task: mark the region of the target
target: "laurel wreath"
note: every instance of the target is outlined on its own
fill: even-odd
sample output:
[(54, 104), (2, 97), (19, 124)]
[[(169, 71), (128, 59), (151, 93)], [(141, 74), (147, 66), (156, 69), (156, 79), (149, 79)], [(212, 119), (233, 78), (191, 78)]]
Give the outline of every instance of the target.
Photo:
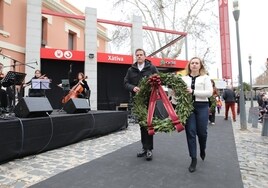
[[(176, 75), (169, 73), (159, 73), (161, 81), (161, 85), (167, 86), (167, 87), (172, 89), (175, 93), (176, 100), (177, 104), (175, 110), (175, 111), (179, 118), (181, 123), (184, 125), (187, 119), (190, 115), (193, 109), (193, 105), (192, 98), (186, 90), (187, 86), (183, 80), (182, 81), (181, 75)], [(140, 90), (134, 97), (133, 108), (133, 112), (139, 122), (140, 126), (147, 126), (147, 122), (148, 106), (150, 97), (151, 89), (152, 89), (148, 81), (149, 77), (146, 77), (141, 80), (139, 84)], [(160, 119), (156, 117), (153, 117), (152, 125), (153, 125), (155, 132), (171, 132), (176, 130), (170, 118)]]

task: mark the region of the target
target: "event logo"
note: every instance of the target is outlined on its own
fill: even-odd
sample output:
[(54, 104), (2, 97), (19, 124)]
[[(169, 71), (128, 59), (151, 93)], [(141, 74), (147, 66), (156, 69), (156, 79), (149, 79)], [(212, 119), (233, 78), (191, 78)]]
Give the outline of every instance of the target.
[(73, 55), (71, 51), (65, 51), (64, 53), (64, 57), (67, 59), (71, 59)]
[(163, 58), (160, 62), (160, 66), (172, 66), (176, 65), (176, 61), (165, 61)]
[(54, 53), (55, 57), (60, 58), (64, 57), (63, 56), (63, 52), (60, 50), (56, 50)]
[(124, 61), (124, 58), (122, 57), (116, 56), (108, 55), (108, 60), (113, 61), (122, 61), (120, 62)]

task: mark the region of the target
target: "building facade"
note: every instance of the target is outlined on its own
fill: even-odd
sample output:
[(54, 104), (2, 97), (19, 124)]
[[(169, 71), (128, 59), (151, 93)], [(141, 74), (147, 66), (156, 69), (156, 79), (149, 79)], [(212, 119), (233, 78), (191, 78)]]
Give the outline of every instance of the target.
[[(142, 20), (141, 17), (133, 16), (132, 24), (124, 24), (128, 27), (131, 26), (131, 44), (130, 48), (133, 53), (129, 55), (111, 54), (106, 53), (107, 46), (109, 39), (106, 34), (107, 30), (101, 23), (107, 23), (116, 25), (118, 22), (97, 19), (97, 10), (89, 7), (85, 7), (85, 14), (64, 0), (0, 0), (0, 61), (6, 65), (5, 73), (9, 70), (26, 73), (25, 81), (29, 81), (34, 75), (34, 70), (39, 69), (51, 79), (51, 89), (46, 91), (47, 96), (52, 104), (53, 108), (61, 108), (61, 99), (64, 93), (58, 86), (63, 80), (67, 78), (70, 71), (75, 75), (79, 72), (84, 72), (91, 89), (91, 109), (95, 110), (100, 109), (105, 109), (114, 110), (116, 106), (123, 102), (127, 102), (129, 97), (127, 92), (123, 87), (123, 78), (126, 71), (133, 62), (133, 56), (135, 49), (142, 48), (143, 32)], [(153, 64), (163, 70), (172, 71), (176, 71), (184, 69), (187, 61), (179, 60), (152, 58)], [(155, 31), (166, 32), (161, 29), (156, 29)], [(24, 94), (27, 95), (27, 88)], [(155, 28), (148, 28), (147, 29), (152, 30)]]

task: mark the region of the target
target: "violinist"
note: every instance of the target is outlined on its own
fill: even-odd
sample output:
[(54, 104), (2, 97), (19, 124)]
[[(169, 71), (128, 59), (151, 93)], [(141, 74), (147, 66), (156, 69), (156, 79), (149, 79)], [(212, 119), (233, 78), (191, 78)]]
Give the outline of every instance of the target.
[(8, 102), (8, 96), (6, 90), (2, 89), (2, 80), (5, 76), (5, 74), (3, 72), (4, 65), (1, 62), (0, 64), (0, 107), (2, 110), (7, 108)]
[(89, 87), (86, 80), (84, 80), (88, 78), (81, 72), (80, 71), (77, 75), (77, 78), (73, 80), (70, 80), (70, 87), (72, 88), (78, 85), (81, 85), (83, 89), (83, 91), (79, 93), (77, 97), (80, 98), (86, 98), (87, 96), (87, 91), (89, 91)]
[[(28, 96), (31, 97), (44, 97), (45, 95), (45, 90), (43, 89), (36, 89), (33, 88), (29, 89), (29, 91)], [(39, 70), (35, 70), (35, 75), (30, 81), (26, 82), (23, 86), (24, 87), (30, 86), (32, 84), (32, 80), (35, 79), (49, 79), (45, 76), (47, 75), (42, 75), (41, 71)]]

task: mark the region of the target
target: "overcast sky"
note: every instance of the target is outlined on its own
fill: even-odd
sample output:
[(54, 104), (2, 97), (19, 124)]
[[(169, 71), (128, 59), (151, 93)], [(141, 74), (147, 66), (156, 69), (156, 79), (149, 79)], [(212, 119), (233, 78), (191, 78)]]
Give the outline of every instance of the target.
[[(240, 34), (240, 39), (241, 53), (243, 76), (243, 81), (249, 83), (249, 69), (248, 56), (251, 55), (252, 57), (252, 72), (253, 78), (255, 78), (264, 71), (264, 64), (268, 56), (268, 48), (266, 44), (268, 44), (268, 26), (267, 22), (263, 22), (262, 20), (266, 21), (266, 15), (268, 4), (268, 0), (256, 0), (252, 1), (244, 0), (239, 0), (240, 10), (239, 26)], [(83, 11), (86, 6), (89, 7), (97, 8), (97, 17), (101, 19), (106, 19), (116, 21), (119, 19), (115, 14), (111, 15), (111, 6), (108, 0), (100, 0), (96, 1), (90, 0), (67, 0)], [(229, 0), (229, 21), (230, 27), (231, 47), (232, 69), (232, 73), (234, 81), (237, 81), (238, 74), (238, 70), (237, 45), (235, 23), (232, 12), (233, 10), (232, 5), (232, 1)], [(210, 66), (210, 74), (212, 78), (217, 78), (217, 72), (219, 72), (221, 78), (221, 64), (220, 55), (220, 51), (218, 51), (219, 57), (215, 60), (215, 64)], [(215, 13), (218, 14), (218, 11)]]

